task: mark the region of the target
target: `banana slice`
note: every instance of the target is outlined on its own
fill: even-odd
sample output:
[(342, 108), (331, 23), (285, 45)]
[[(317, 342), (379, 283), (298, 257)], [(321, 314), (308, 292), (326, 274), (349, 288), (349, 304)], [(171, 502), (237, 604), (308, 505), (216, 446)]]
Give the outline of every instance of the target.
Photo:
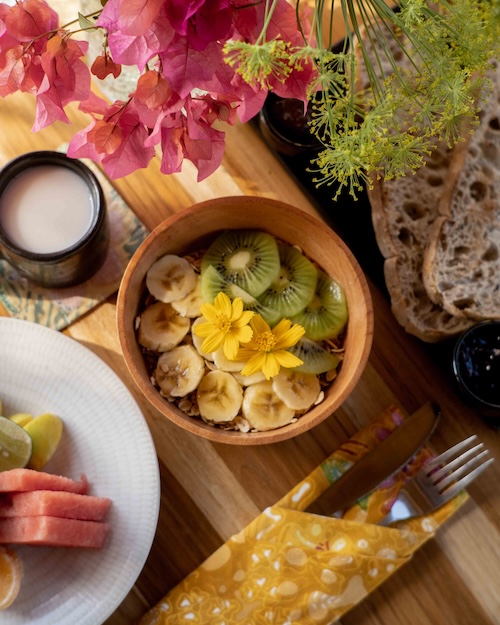
[(199, 317), (201, 314), (200, 306), (204, 301), (201, 294), (201, 283), (200, 276), (196, 274), (196, 280), (194, 288), (183, 298), (171, 302), (172, 307), (183, 317), (194, 318)]
[(158, 300), (165, 303), (169, 303), (183, 298), (195, 288), (197, 276), (193, 268), (187, 260), (181, 257), (174, 255), (165, 255), (156, 261), (148, 270), (146, 276), (146, 285), (150, 293)]
[(246, 388), (243, 396), (242, 409), (243, 414), (250, 424), (253, 429), (260, 431), (267, 431), (281, 427), (290, 423), (295, 416), (295, 411), (287, 406), (274, 392), (272, 388), (272, 381), (267, 381), (255, 384)]
[(203, 359), (191, 345), (182, 345), (174, 348), (170, 351), (164, 353), (159, 357), (154, 375), (159, 386), (164, 395), (175, 397), (184, 397), (195, 390), (202, 379), (205, 372), (205, 364)]
[(190, 319), (182, 317), (174, 310), (170, 304), (160, 302), (156, 302), (144, 310), (140, 317), (138, 333), (138, 341), (142, 346), (155, 351), (165, 352), (170, 350), (179, 344), (189, 331), (190, 327)]
[(245, 387), (254, 384), (262, 382), (266, 380), (266, 378), (262, 371), (260, 371), (248, 376), (240, 373), (234, 372), (233, 375), (234, 377), (240, 385)]
[(241, 361), (229, 360), (225, 355), (222, 347), (219, 347), (213, 354), (213, 359), (214, 363), (218, 369), (223, 371), (230, 372), (241, 372), (246, 363)]
[(198, 387), (197, 394), (197, 398), (200, 414), (203, 418), (216, 423), (232, 421), (236, 417), (240, 410), (242, 402), (243, 394), (242, 388), (230, 373), (222, 371), (217, 371), (213, 370), (206, 374), (201, 381)]
[(202, 316), (196, 319), (192, 324), (191, 329), (192, 341), (194, 346), (200, 355), (206, 360), (213, 362), (214, 358), (213, 353), (206, 353), (201, 350), (201, 345), (203, 344), (204, 338), (197, 335), (195, 333), (193, 330), (195, 326), (201, 323), (205, 323), (206, 319)]
[(290, 408), (297, 411), (306, 410), (310, 408), (317, 399), (321, 389), (319, 380), (316, 375), (300, 373), (300, 372), (281, 370), (272, 380), (272, 387), (277, 396)]

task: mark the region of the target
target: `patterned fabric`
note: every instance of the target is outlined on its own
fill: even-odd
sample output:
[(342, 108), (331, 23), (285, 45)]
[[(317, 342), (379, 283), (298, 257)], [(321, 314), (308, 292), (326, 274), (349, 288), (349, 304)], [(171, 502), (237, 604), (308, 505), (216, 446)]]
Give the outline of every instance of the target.
[(257, 625), (328, 625), (340, 617), (365, 597), (411, 558), (416, 549), (432, 537), (435, 531), (468, 498), (464, 492), (430, 515), (401, 522), (393, 527), (375, 525), (390, 508), (403, 484), (433, 455), (426, 447), (401, 471), (385, 483), (372, 495), (359, 501), (339, 519), (302, 512), (330, 483), (334, 481), (365, 453), (393, 431), (405, 418), (400, 410), (390, 407), (373, 422), (341, 447), (275, 505), (265, 510), (239, 534), (233, 536), (143, 617), (139, 625), (172, 625), (187, 622), (198, 625), (234, 625), (242, 623)]
[(15, 270), (4, 260), (0, 260), (0, 300), (12, 316), (44, 325), (60, 331), (90, 310), (117, 290), (127, 263), (137, 248), (147, 235), (148, 231), (94, 163), (84, 161), (97, 177), (103, 189), (107, 204), (110, 223), (110, 244), (107, 256), (103, 265), (94, 276), (82, 284), (62, 289), (49, 289), (36, 286), (32, 284)]

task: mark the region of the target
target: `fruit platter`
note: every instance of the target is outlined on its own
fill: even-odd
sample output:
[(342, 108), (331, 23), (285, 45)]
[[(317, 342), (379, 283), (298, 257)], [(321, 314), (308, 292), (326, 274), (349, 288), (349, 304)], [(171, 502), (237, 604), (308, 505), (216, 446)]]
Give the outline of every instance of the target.
[[(16, 437), (18, 444), (3, 450), (0, 474), (0, 534), (9, 543), (0, 547), (15, 554), (20, 580), (18, 595), (9, 607), (2, 611), (1, 622), (6, 625), (47, 625), (59, 622), (70, 622), (76, 625), (101, 623), (114, 611), (132, 587), (143, 566), (152, 544), (159, 512), (159, 474), (156, 454), (150, 433), (139, 407), (117, 375), (91, 351), (67, 336), (34, 323), (2, 317), (0, 323), (2, 354), (0, 365), (0, 397), (2, 405), (2, 426), (9, 422), (7, 441), (12, 441), (14, 428), (25, 431), (26, 437)], [(81, 507), (72, 511), (73, 517), (84, 521), (64, 518), (68, 505)], [(89, 530), (94, 530), (101, 535), (89, 543)]]
[(151, 369), (151, 378), (162, 394), (188, 414), (215, 426), (247, 432), (272, 430), (292, 422), (324, 397), (323, 389), (334, 379), (343, 355), (343, 334), (348, 318), (347, 302), (342, 286), (311, 262), (298, 248), (282, 242), (263, 230), (232, 230), (221, 233), (208, 248), (185, 257), (169, 254), (158, 259), (146, 273), (148, 292), (145, 307), (138, 319), (138, 338)]
[(206, 438), (237, 444), (257, 444), (282, 440), (306, 430), (333, 412), (348, 394), (363, 371), (371, 344), (373, 320), (369, 290), (355, 259), (335, 233), (305, 212), (278, 201), (248, 196), (219, 198), (192, 206), (159, 225), (142, 244), (127, 267), (118, 295), (118, 329), (126, 364), (144, 394), (160, 412), (179, 425)]

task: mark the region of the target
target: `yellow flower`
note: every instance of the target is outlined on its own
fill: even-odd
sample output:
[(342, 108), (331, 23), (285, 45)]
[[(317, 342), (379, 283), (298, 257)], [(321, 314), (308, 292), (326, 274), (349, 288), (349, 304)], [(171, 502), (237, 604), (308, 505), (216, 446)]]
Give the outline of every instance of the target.
[(289, 319), (283, 319), (272, 329), (258, 313), (249, 323), (253, 331), (253, 338), (237, 352), (237, 360), (247, 361), (241, 372), (242, 375), (251, 375), (261, 370), (268, 380), (278, 374), (280, 367), (289, 368), (299, 366), (304, 363), (296, 356), (286, 350), (296, 344), (305, 332), (304, 328), (298, 324), (293, 324)]
[(200, 308), (202, 315), (207, 321), (194, 327), (195, 334), (205, 339), (201, 346), (201, 351), (207, 354), (215, 351), (222, 345), (225, 356), (231, 360), (235, 359), (241, 343), (247, 343), (252, 338), (253, 332), (248, 325), (255, 312), (243, 310), (243, 302), (241, 298), (235, 298), (232, 302), (226, 294), (220, 292), (216, 297), (213, 304), (207, 303), (202, 304)]

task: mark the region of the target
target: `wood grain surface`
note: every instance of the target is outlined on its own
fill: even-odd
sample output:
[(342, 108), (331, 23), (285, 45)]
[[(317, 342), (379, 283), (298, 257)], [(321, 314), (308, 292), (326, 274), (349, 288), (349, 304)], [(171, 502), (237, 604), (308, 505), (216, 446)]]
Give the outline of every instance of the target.
[[(500, 625), (500, 442), (498, 433), (461, 402), (446, 370), (435, 357), (435, 352), (408, 334), (394, 321), (385, 292), (369, 281), (375, 314), (375, 334), (369, 362), (356, 388), (338, 411), (320, 425), (292, 440), (271, 445), (246, 447), (216, 444), (190, 434), (165, 420), (141, 397), (124, 364), (117, 335), (114, 295), (64, 331), (94, 352), (112, 368), (128, 386), (141, 407), (154, 439), (161, 469), (161, 509), (157, 533), (148, 560), (133, 589), (105, 625), (130, 625), (228, 538), (251, 521), (264, 508), (279, 499), (338, 446), (393, 402), (410, 413), (431, 399), (441, 405), (443, 416), (431, 442), (438, 452), (473, 433), (478, 434), (498, 461), (469, 488), (470, 500), (406, 566), (342, 619), (342, 625)], [(165, 176), (160, 173), (158, 162), (113, 184), (147, 227), (151, 229), (168, 216), (196, 202), (218, 196), (246, 194), (277, 198), (318, 216), (322, 214), (275, 155), (265, 145), (253, 124), (235, 126), (227, 132), (227, 149), (223, 166), (205, 182), (196, 183), (196, 173), (188, 163), (181, 174)], [(59, 123), (37, 134), (31, 133), (34, 105), (29, 96), (15, 96), (0, 101), (0, 163), (32, 149), (54, 149), (70, 139), (75, 127), (85, 125), (77, 110), (69, 109), (74, 126)]]

